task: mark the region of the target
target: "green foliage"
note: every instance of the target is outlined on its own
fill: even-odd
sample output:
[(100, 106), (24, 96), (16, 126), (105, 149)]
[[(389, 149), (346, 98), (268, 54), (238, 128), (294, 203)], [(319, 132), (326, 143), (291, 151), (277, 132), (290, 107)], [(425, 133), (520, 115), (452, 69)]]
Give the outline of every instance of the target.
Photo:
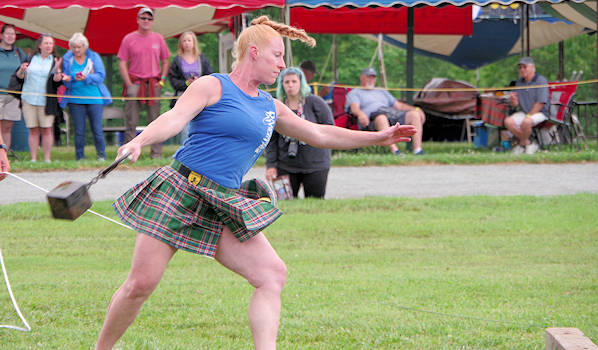
[[(282, 201), (279, 206), (286, 213), (264, 233), (288, 267), (288, 276), (282, 296), (282, 311), (278, 345), (282, 349), (532, 349), (544, 348), (545, 328), (564, 326), (580, 328), (590, 339), (598, 340), (598, 280), (594, 269), (598, 263), (598, 231), (594, 221), (598, 194), (564, 196), (455, 197), (431, 199), (391, 198), (368, 198), (348, 200), (310, 200)], [(0, 206), (2, 249), (13, 291), (21, 310), (33, 329), (31, 334), (2, 329), (2, 349), (91, 349), (100, 330), (112, 294), (127, 277), (136, 233), (87, 213), (75, 222), (52, 220), (44, 202)], [(160, 284), (116, 348), (123, 349), (253, 349), (247, 317), (247, 305), (253, 290), (246, 281), (213, 261), (183, 252), (174, 255)], [(2, 283), (0, 297), (1, 324), (21, 325)], [(109, 202), (95, 202), (92, 209), (114, 218)]]

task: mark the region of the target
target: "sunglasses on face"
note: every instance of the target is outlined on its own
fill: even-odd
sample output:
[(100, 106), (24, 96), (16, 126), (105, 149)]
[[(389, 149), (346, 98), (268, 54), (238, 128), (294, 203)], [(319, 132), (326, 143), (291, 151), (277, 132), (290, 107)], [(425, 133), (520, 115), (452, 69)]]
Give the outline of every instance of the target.
[(153, 21), (153, 18), (151, 17), (137, 17), (141, 20), (144, 21)]

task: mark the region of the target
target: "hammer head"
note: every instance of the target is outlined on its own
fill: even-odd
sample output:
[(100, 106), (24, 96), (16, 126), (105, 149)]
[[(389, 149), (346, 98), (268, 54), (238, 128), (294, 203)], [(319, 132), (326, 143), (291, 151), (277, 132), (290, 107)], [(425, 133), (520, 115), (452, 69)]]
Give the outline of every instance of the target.
[(71, 181), (67, 181), (60, 184), (49, 192), (47, 194), (47, 198), (54, 218), (60, 219), (75, 220), (91, 207), (91, 200), (85, 183)]

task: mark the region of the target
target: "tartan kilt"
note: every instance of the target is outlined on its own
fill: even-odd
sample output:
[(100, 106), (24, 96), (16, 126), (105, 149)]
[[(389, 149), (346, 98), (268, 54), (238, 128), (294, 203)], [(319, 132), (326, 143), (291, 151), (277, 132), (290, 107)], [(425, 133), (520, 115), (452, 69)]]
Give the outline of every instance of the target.
[[(275, 195), (266, 183), (256, 178), (242, 183), (240, 189), (226, 188), (203, 176), (195, 186), (171, 166), (166, 166), (157, 170), (145, 180), (127, 191), (114, 202), (113, 207), (121, 220), (139, 232), (148, 235), (179, 249), (210, 257), (214, 257), (224, 225), (226, 225), (241, 243), (254, 236), (282, 215), (282, 211), (275, 207)], [(181, 163), (174, 161), (173, 166)]]

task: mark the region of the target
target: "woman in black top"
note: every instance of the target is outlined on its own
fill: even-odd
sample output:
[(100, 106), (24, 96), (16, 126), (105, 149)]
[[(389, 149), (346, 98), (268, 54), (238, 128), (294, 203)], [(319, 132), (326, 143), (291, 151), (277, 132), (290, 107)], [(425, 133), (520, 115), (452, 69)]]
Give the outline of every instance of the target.
[[(271, 181), (279, 175), (289, 174), (294, 197), (296, 197), (302, 184), (305, 197), (323, 198), (325, 194), (328, 173), (330, 168), (330, 150), (313, 147), (305, 143), (274, 132), (266, 151), (267, 161), (266, 180)], [(278, 78), (277, 98), (282, 101), (301, 118), (314, 123), (334, 125), (333, 116), (327, 104), (319, 96), (313, 95), (301, 69), (290, 67), (281, 72)]]

